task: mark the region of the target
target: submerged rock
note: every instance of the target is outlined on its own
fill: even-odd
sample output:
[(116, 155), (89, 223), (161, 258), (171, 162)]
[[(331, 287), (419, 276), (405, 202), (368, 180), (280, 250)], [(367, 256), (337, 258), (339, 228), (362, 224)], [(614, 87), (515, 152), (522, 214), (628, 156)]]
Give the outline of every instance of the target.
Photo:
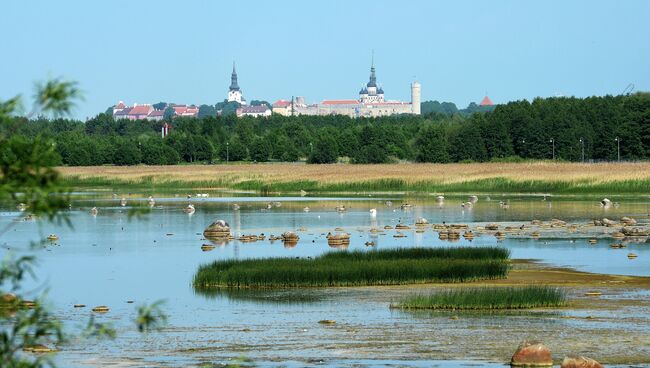
[(603, 368), (603, 365), (599, 363), (593, 359), (577, 355), (570, 355), (565, 357), (561, 364), (561, 368)]
[(24, 352), (39, 353), (50, 353), (58, 351), (54, 348), (51, 348), (45, 345), (40, 344), (36, 344), (36, 345), (29, 346), (25, 346), (23, 349)]
[(104, 305), (100, 306), (99, 306), (92, 308), (92, 311), (98, 313), (107, 313), (110, 309), (106, 306), (102, 306)]
[(511, 362), (511, 366), (516, 367), (552, 367), (553, 363), (550, 349), (541, 342), (539, 341), (528, 341), (526, 340), (521, 343), (512, 357)]

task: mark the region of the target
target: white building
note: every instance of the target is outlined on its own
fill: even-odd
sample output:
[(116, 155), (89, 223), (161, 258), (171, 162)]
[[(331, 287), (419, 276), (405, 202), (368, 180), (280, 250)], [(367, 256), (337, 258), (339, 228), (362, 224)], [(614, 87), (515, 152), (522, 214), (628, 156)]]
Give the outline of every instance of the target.
[(237, 102), (245, 106), (246, 101), (243, 97), (241, 90), (238, 84), (238, 79), (235, 67), (235, 63), (233, 61), (233, 70), (231, 76), (231, 84), (229, 88), (228, 97), (228, 102)]
[(376, 72), (373, 59), (370, 70), (370, 77), (368, 82), (359, 92), (359, 100), (345, 99), (325, 100), (318, 104), (308, 105), (304, 103), (304, 98), (300, 97), (300, 100), (292, 101), (281, 100), (277, 101), (273, 104), (273, 112), (287, 116), (292, 115), (344, 115), (352, 117), (374, 117), (395, 115), (402, 114), (411, 114), (420, 115), (421, 91), (421, 86), (417, 81), (411, 84), (411, 102), (386, 100), (383, 89), (377, 85)]
[(247, 116), (256, 117), (268, 117), (272, 115), (272, 111), (267, 105), (263, 104), (258, 106), (243, 106), (237, 109), (236, 112), (237, 117)]

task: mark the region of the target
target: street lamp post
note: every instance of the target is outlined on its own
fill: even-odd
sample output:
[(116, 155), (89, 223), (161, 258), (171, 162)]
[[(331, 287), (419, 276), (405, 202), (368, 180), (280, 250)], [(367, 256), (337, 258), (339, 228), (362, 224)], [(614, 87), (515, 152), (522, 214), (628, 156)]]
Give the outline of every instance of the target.
[(583, 164), (585, 160), (585, 150), (584, 143), (585, 143), (583, 138), (580, 138), (580, 142), (582, 147), (582, 160)]
[(617, 136), (615, 139), (615, 140), (617, 143), (617, 159), (620, 163), (620, 138)]
[(310, 147), (310, 154), (313, 154), (313, 143), (311, 142), (309, 143)]
[(554, 138), (551, 138), (550, 141), (552, 144), (552, 159), (555, 160), (555, 145)]
[(229, 161), (229, 142), (226, 143), (227, 149), (227, 165)]

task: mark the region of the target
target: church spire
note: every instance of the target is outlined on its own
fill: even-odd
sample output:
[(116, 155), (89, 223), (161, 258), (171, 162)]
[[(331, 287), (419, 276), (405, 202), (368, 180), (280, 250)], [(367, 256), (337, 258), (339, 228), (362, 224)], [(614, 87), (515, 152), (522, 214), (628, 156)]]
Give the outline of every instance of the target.
[(371, 69), (370, 79), (367, 85), (367, 87), (376, 87), (376, 78), (374, 62), (374, 50), (372, 51), (371, 62)]
[(237, 91), (240, 89), (238, 85), (237, 75), (235, 66), (235, 62), (233, 60), (233, 70), (231, 76), (231, 81), (230, 90), (233, 91)]

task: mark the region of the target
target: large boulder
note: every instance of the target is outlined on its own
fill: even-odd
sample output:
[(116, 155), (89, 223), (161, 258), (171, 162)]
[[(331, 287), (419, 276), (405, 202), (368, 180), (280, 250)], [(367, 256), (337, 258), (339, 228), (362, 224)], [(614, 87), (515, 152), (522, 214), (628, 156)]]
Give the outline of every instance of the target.
[(228, 223), (223, 220), (217, 220), (211, 224), (204, 230), (203, 234), (205, 238), (212, 239), (218, 239), (227, 238), (230, 234), (230, 227)]
[(561, 368), (603, 368), (604, 366), (593, 359), (577, 355), (570, 355), (565, 357), (561, 364)]
[(511, 367), (552, 367), (553, 363), (550, 349), (541, 342), (539, 341), (523, 341), (513, 355), (511, 361)]

